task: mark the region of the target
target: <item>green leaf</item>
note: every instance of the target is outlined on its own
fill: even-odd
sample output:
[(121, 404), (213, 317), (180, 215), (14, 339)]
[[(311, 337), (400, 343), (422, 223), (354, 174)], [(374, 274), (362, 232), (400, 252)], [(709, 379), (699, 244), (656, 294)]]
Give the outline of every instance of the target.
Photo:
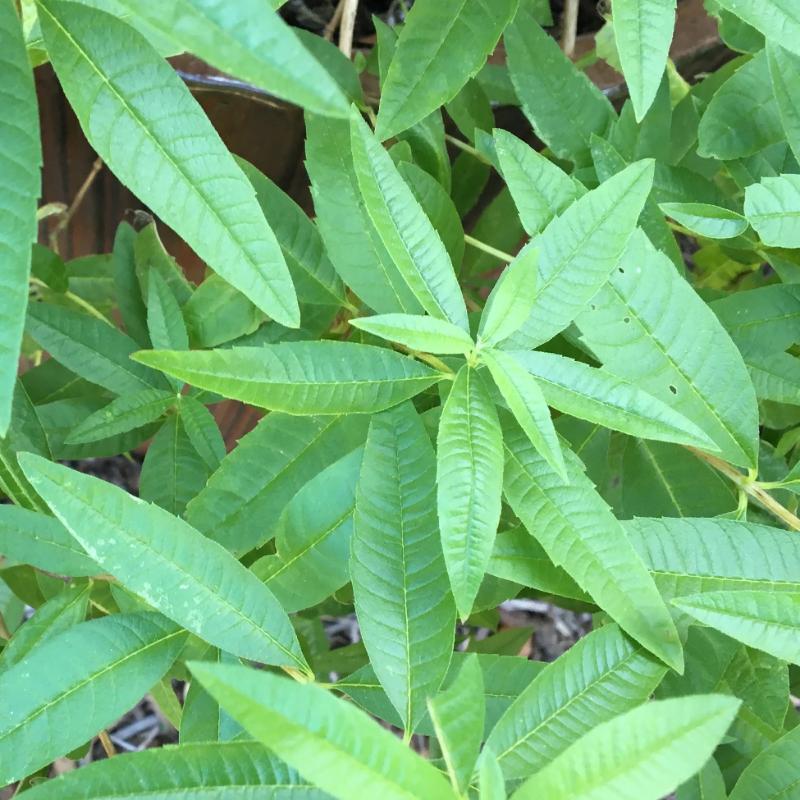
[(353, 705), (337, 698), (318, 686), (298, 683), (269, 673), (232, 665), (195, 662), (190, 665), (193, 673), (229, 713), (248, 731), (288, 764), (302, 770), (305, 777), (337, 799), (378, 796), (389, 800), (455, 800), (455, 796), (441, 774)]
[(112, 258), (113, 279), (117, 306), (127, 334), (138, 343), (139, 347), (149, 347), (150, 343), (146, 323), (146, 309), (136, 273), (135, 247), (138, 237), (133, 227), (126, 222), (121, 222), (117, 228), (114, 239)]
[(366, 209), (382, 242), (403, 278), (423, 308), (431, 315), (451, 322), (467, 331), (469, 330), (465, 305), (449, 256), (441, 239), (400, 174), (390, 156), (373, 134), (358, 112), (354, 110), (351, 119), (351, 142), (355, 171)]
[(500, 517), (501, 507), (503, 463), (502, 434), (494, 404), (480, 373), (467, 365), (460, 369), (442, 410), (437, 439), (437, 505), (444, 558), (459, 615), (463, 620), (469, 616), (489, 561)]
[(538, 383), (514, 356), (500, 351), (489, 350), (482, 352), (481, 356), (504, 400), (530, 441), (555, 472), (566, 480), (566, 469), (561, 448), (544, 395)]
[(540, 255), (537, 247), (530, 245), (525, 247), (505, 269), (491, 291), (481, 316), (478, 334), (481, 344), (495, 345), (503, 341), (517, 331), (529, 316), (535, 302), (535, 290), (537, 278), (537, 267)]
[(713, 757), (708, 760), (703, 768), (692, 778), (681, 786), (676, 793), (676, 800), (728, 800), (723, 776), (717, 763)]
[(0, 728), (0, 782), (4, 785), (22, 778), (81, 745), (132, 707), (172, 664), (185, 642), (186, 634), (159, 614), (143, 612), (108, 617), (83, 623), (43, 642), (20, 661), (0, 675), (0, 696), (4, 713)]
[(100, 440), (136, 429), (160, 418), (164, 413), (178, 402), (175, 393), (159, 389), (144, 389), (130, 394), (126, 394), (116, 398), (102, 408), (87, 417), (69, 433), (66, 442), (72, 444), (91, 442)]
[(760, 183), (753, 183), (745, 189), (744, 213), (750, 223), (759, 235), (764, 244), (777, 247), (795, 248), (800, 247), (800, 175), (782, 175), (781, 176), (763, 178)]
[(490, 133), (494, 124), (494, 116), (489, 98), (480, 83), (475, 79), (470, 79), (450, 102), (446, 104), (447, 113), (467, 140), (474, 144), (476, 135), (476, 130)]
[(480, 749), (484, 727), (485, 709), (483, 678), (477, 655), (471, 654), (464, 660), (457, 675), (449, 686), (428, 700), (428, 709), (454, 790), (461, 796), (466, 793)]
[(136, 274), (139, 290), (143, 298), (147, 298), (149, 291), (149, 278), (152, 273), (157, 272), (173, 293), (182, 307), (192, 295), (194, 288), (176, 261), (167, 251), (159, 235), (156, 223), (150, 215), (145, 214), (141, 221), (149, 219), (136, 236), (133, 248)]
[(556, 354), (541, 352), (514, 351), (511, 356), (535, 378), (548, 404), (567, 414), (636, 436), (697, 446), (709, 450), (717, 449), (700, 428), (659, 400), (611, 373)]
[[(149, 338), (154, 349), (189, 350), (189, 339), (181, 308), (175, 295), (159, 273), (155, 270), (148, 273), (147, 320)], [(171, 381), (173, 388), (180, 392), (181, 386), (180, 382)]]
[(418, 0), (409, 14), (398, 41), (382, 90), (376, 133), (383, 141), (411, 127), (442, 105), (453, 99), (468, 80), (476, 75), (496, 46), (502, 32), (516, 11), (517, 0), (496, 0), (489, 4), (464, 0), (443, 4), (436, 0)]
[(764, 651), (784, 661), (800, 665), (800, 593), (778, 593), (749, 589), (742, 591), (707, 591), (700, 594), (685, 596), (672, 602), (702, 624), (708, 625), (747, 645)]
[(745, 22), (763, 33), (768, 39), (777, 41), (794, 52), (800, 54), (800, 14), (793, 0), (772, 0), (768, 4), (759, 0), (717, 0), (718, 5), (736, 15)]
[(782, 47), (776, 41), (770, 41), (767, 46), (767, 55), (772, 85), (786, 139), (796, 159), (800, 158), (800, 94), (794, 77), (800, 67), (800, 54), (790, 52)]
[(383, 410), (414, 396), (441, 379), (441, 374), (407, 357), (387, 349), (343, 341), (316, 341), (312, 342), (290, 342), (259, 347), (239, 347), (206, 351), (140, 351), (136, 357), (138, 361), (175, 376), (197, 387), (254, 405), (295, 414), (369, 413)]
[[(698, 131), (698, 155), (727, 160), (749, 156), (784, 138), (783, 128), (771, 82), (766, 52), (762, 51), (751, 60), (746, 62), (724, 83), (711, 99), (701, 119)], [(741, 108), (751, 108), (756, 112), (748, 116), (746, 124), (742, 124)]]
[(716, 239), (726, 239), (733, 238), (742, 234), (747, 230), (748, 222), (741, 214), (728, 209), (704, 203), (662, 203), (658, 205), (662, 212), (694, 233), (704, 237)]
[(481, 754), (478, 777), (479, 797), (483, 800), (506, 800), (505, 781), (502, 772), (490, 747), (484, 747)]
[(513, 134), (501, 129), (495, 129), (494, 136), (496, 151), (502, 173), (514, 200), (526, 232), (532, 236), (542, 231), (553, 219), (564, 211), (580, 194), (578, 185), (560, 168)]
[[(665, 256), (657, 252), (641, 232), (637, 232), (608, 284), (595, 295), (588, 309), (576, 319), (583, 341), (608, 370), (657, 398), (700, 428), (714, 441), (725, 459), (740, 465), (755, 465), (757, 459), (758, 415), (754, 391), (741, 355), (709, 308), (677, 272)], [(703, 330), (704, 347), (696, 347), (697, 330)]]
[(759, 754), (743, 771), (730, 795), (730, 800), (780, 800), (791, 797), (797, 788), (797, 765), (800, 761), (800, 728), (795, 727)]
[(278, 523), (275, 539), (276, 553), (257, 560), (250, 569), (265, 582), (287, 611), (292, 612), (313, 606), (323, 601), (349, 581), (349, 559), (356, 488), (364, 450), (358, 448), (321, 471), (298, 491), (286, 507)]
[(654, 163), (647, 160), (632, 164), (579, 199), (547, 226), (539, 241), (540, 252), (536, 298), (531, 313), (522, 327), (511, 339), (509, 346), (520, 349), (532, 349), (550, 339), (569, 325), (589, 304), (595, 294), (608, 280), (624, 252), (652, 186)]
[(657, 701), (640, 706), (596, 727), (526, 782), (513, 796), (513, 800), (530, 800), (546, 797), (550, 800), (616, 800), (623, 797), (641, 800), (659, 800), (701, 768), (725, 734), (741, 702), (721, 695), (697, 695), (689, 697)]
[(116, 176), (186, 241), (205, 262), (277, 321), (295, 328), (299, 323), (299, 312), (293, 287), (281, 251), (255, 200), (254, 192), (208, 120), (170, 64), (165, 63), (143, 36), (110, 14), (82, 5), (54, 0), (42, 0), (37, 5), (48, 52), (66, 94), (90, 142)]
[(235, 555), (240, 556), (263, 544), (275, 535), (280, 516), (287, 504), (297, 492), (320, 472), (363, 443), (369, 421), (367, 416), (295, 417), (273, 412), (260, 421), (254, 430), (241, 439), (236, 447), (226, 456), (203, 490), (188, 504), (185, 515), (188, 522), (209, 538), (220, 543)]
[(180, 420), (191, 443), (197, 453), (210, 471), (216, 470), (226, 454), (226, 449), (224, 440), (214, 417), (204, 405), (191, 396), (181, 396), (179, 411)]
[(129, 356), (140, 348), (136, 342), (107, 323), (83, 313), (58, 306), (42, 303), (33, 303), (29, 306), (26, 327), (31, 336), (58, 361), (74, 373), (119, 395), (131, 394), (150, 388), (167, 389), (168, 385), (162, 376), (132, 361)]
[(0, 507), (0, 550), (8, 559), (31, 565), (40, 570), (73, 577), (96, 575), (101, 571), (98, 565), (92, 561), (60, 522), (50, 515), (3, 503)]
[(104, 570), (117, 577), (125, 587), (208, 642), (241, 657), (306, 670), (305, 662), (288, 618), (272, 594), (257, 578), (219, 545), (207, 539), (189, 525), (160, 508), (135, 498), (116, 486), (26, 453), (20, 461), (28, 477), (72, 535)]
[(444, 354), (467, 354), (474, 348), (474, 343), (468, 333), (450, 322), (432, 317), (401, 314), (386, 314), (376, 316), (350, 319), (350, 324), (354, 327), (387, 340), (397, 342), (415, 351)]
[(613, 9), (613, 29), (617, 50), (637, 121), (641, 122), (656, 97), (666, 65), (675, 22), (676, 0), (616, 0)]
[(570, 450), (565, 451), (568, 481), (564, 481), (531, 446), (521, 430), (504, 426), (506, 457), (504, 484), (506, 499), (527, 530), (538, 539), (553, 562), (563, 567), (626, 632), (679, 672), (682, 667), (682, 650), (672, 618), (643, 562), (628, 540), (623, 529), (582, 471), (584, 466)]
[(615, 117), (615, 113), (609, 101), (582, 71), (578, 70), (562, 52), (556, 40), (541, 28), (526, 3), (521, 3), (519, 11), (504, 36), (511, 78), (524, 112), (539, 137), (559, 156), (583, 163), (589, 162), (590, 137), (592, 133), (603, 135)]
[(31, 263), (31, 247), (38, 234), (36, 211), (40, 190), (40, 170), (42, 159), (35, 87), (21, 26), (13, 0), (1, 0), (0, 9), (0, 103), (4, 109), (4, 120), (0, 128), (0, 191), (3, 197), (3, 210), (0, 225), (0, 247), (3, 253), (3, 267), (0, 271), (0, 293), (3, 299), (0, 309), (0, 437), (5, 436), (11, 420), (12, 401), (28, 302), (28, 285)]
[(449, 587), (436, 516), (436, 460), (430, 440), (413, 406), (409, 402), (371, 419), (356, 497), (350, 569), (357, 617), (370, 660), (391, 702), (398, 711), (408, 734), (413, 731), (425, 711), (425, 700), (437, 690), (446, 674), (453, 648), (455, 609)]
[(538, 772), (563, 752), (578, 738), (599, 725), (647, 701), (666, 672), (666, 668), (641, 647), (624, 635), (615, 624), (602, 627), (580, 640), (554, 662), (546, 666), (511, 704), (492, 730), (485, 745), (492, 749), (507, 780), (523, 778)]

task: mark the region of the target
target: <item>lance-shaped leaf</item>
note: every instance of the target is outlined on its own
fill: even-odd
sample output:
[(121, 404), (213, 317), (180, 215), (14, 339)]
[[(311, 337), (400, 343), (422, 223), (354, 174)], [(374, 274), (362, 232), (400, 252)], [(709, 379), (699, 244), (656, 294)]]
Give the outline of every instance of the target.
[(540, 251), (535, 302), (528, 318), (522, 327), (510, 340), (509, 346), (521, 349), (531, 349), (545, 342), (567, 327), (608, 280), (624, 252), (652, 186), (654, 167), (652, 160), (635, 162), (576, 201), (563, 213), (548, 225), (538, 243)]
[(4, 504), (0, 506), (0, 550), (8, 559), (31, 565), (40, 570), (76, 577), (99, 574), (101, 569), (85, 552), (58, 520), (47, 514), (14, 505)]
[(730, 800), (781, 800), (790, 798), (797, 788), (798, 782), (797, 765), (800, 761), (800, 728), (795, 727), (759, 754), (743, 771), (730, 795)]
[(482, 344), (494, 345), (499, 343), (516, 332), (529, 316), (535, 302), (535, 296), (539, 251), (537, 247), (528, 244), (504, 270), (491, 292), (481, 315), (478, 336)]
[(234, 665), (194, 662), (191, 666), (192, 672), (227, 711), (252, 735), (287, 763), (301, 770), (304, 777), (336, 798), (379, 796), (388, 800), (411, 800), (416, 797), (431, 800), (455, 800), (455, 796), (442, 774), (355, 707), (315, 685), (298, 683), (275, 675)]
[(758, 0), (718, 0), (718, 5), (734, 14), (749, 25), (762, 32), (767, 39), (779, 42), (785, 47), (800, 55), (800, 11), (793, 0), (772, 0), (768, 4)]
[(687, 203), (663, 203), (659, 204), (661, 211), (691, 231), (701, 236), (716, 239), (724, 239), (733, 238), (740, 235), (748, 229), (748, 220), (737, 212), (710, 204), (685, 202)]
[(676, 800), (728, 800), (724, 779), (716, 761), (712, 756), (698, 773), (680, 787), (676, 793)]
[(784, 661), (800, 665), (800, 593), (779, 593), (749, 589), (742, 591), (714, 591), (683, 597), (672, 602), (704, 625), (708, 625), (749, 646), (766, 652)]
[(437, 505), (444, 558), (458, 612), (463, 620), (469, 616), (489, 561), (500, 517), (501, 507), (503, 460), (502, 435), (495, 406), (479, 372), (465, 365), (459, 372), (442, 410), (437, 438)]
[(442, 3), (437, 0), (420, 0), (414, 6), (401, 33), (382, 88), (380, 109), (375, 129), (382, 141), (403, 132), (455, 97), (461, 88), (478, 72), (494, 49), (504, 29), (516, 12), (517, 0), (496, 0), (486, 4), (469, 0)]
[(778, 177), (766, 177), (759, 183), (752, 184), (746, 188), (744, 210), (745, 215), (764, 243), (771, 246), (790, 248), (800, 247), (800, 175), (782, 175)]
[(43, 0), (37, 5), (48, 54), (87, 138), (116, 176), (187, 242), (206, 263), (274, 319), (290, 327), (299, 325), (299, 309), (289, 273), (275, 237), (264, 219), (251, 186), (183, 82), (141, 34), (110, 14), (77, 3)]
[(698, 427), (664, 403), (628, 382), (602, 369), (598, 369), (564, 356), (543, 352), (514, 351), (512, 355), (537, 381), (548, 404), (569, 415), (621, 431), (630, 435), (697, 446), (705, 449), (716, 450), (715, 446)]
[(171, 797), (180, 797), (184, 800), (202, 800), (210, 795), (221, 800), (241, 800), (247, 796), (274, 799), (328, 800), (328, 795), (308, 785), (295, 769), (289, 767), (267, 751), (261, 744), (253, 742), (202, 742), (152, 749), (95, 762), (52, 780), (41, 782), (27, 791), (29, 800), (59, 800), (66, 797), (80, 797), (84, 800), (113, 800), (121, 794), (130, 792), (161, 800)]
[(5, 112), (0, 128), (0, 191), (3, 197), (3, 210), (0, 216), (0, 251), (2, 255), (2, 267), (0, 271), (0, 292), (3, 298), (0, 308), (0, 436), (5, 436), (11, 419), (12, 401), (28, 301), (28, 284), (31, 262), (31, 247), (37, 236), (36, 208), (40, 190), (40, 167), (42, 161), (36, 95), (21, 24), (13, 0), (1, 0), (0, 5), (0, 102)]
[(482, 360), (486, 363), (493, 380), (509, 408), (529, 439), (551, 467), (562, 477), (566, 477), (566, 469), (561, 448), (544, 395), (538, 383), (522, 365), (512, 356), (502, 352), (489, 350), (482, 353)]
[(519, 11), (504, 36), (511, 79), (524, 112), (540, 138), (547, 143), (556, 155), (576, 161), (589, 161), (590, 137), (592, 133), (603, 135), (615, 117), (615, 112), (607, 98), (587, 77), (584, 71), (578, 70), (564, 54), (554, 39), (540, 27), (527, 3), (521, 3)]
[(297, 492), (320, 472), (363, 443), (369, 420), (367, 416), (294, 417), (274, 411), (261, 420), (253, 431), (246, 435), (226, 457), (200, 493), (188, 504), (185, 516), (188, 522), (211, 539), (220, 543), (237, 556), (242, 555), (266, 542), (275, 535), (280, 516), (287, 504)]
[(675, 23), (676, 0), (616, 0), (613, 10), (613, 31), (619, 58), (635, 113), (636, 120), (641, 122), (656, 97), (664, 72)]
[[(755, 464), (757, 459), (758, 415), (755, 393), (741, 355), (713, 313), (675, 269), (666, 257), (654, 249), (643, 233), (637, 232), (608, 284), (595, 295), (589, 308), (576, 319), (582, 339), (609, 371), (631, 382), (663, 402), (701, 428), (714, 442), (727, 460), (742, 465)], [(704, 347), (697, 347), (697, 333), (703, 331)]]
[(772, 85), (779, 113), (787, 141), (796, 159), (800, 157), (800, 91), (794, 78), (800, 65), (800, 54), (790, 52), (781, 46), (775, 41), (769, 41), (767, 45), (767, 55)]
[(447, 671), (453, 648), (455, 612), (444, 562), (436, 514), (436, 460), (430, 440), (413, 406), (409, 403), (373, 417), (366, 444), (357, 491), (350, 568), (357, 617), (370, 660), (388, 696), (399, 713), (406, 731), (413, 731), (425, 711), (426, 698), (437, 691)]
[(386, 409), (416, 395), (439, 380), (442, 374), (396, 352), (383, 348), (342, 341), (302, 341), (255, 347), (238, 347), (205, 351), (141, 351), (135, 356), (138, 361), (175, 376), (195, 386), (258, 406), (294, 414), (370, 413)]
[(43, 303), (34, 303), (29, 306), (26, 326), (28, 333), (61, 364), (74, 373), (117, 394), (133, 394), (148, 388), (169, 389), (163, 377), (130, 359), (131, 354), (138, 350), (139, 344), (107, 323), (83, 313), (77, 312), (67, 308)]
[(477, 655), (471, 654), (465, 659), (452, 683), (446, 688), (428, 700), (428, 709), (454, 790), (461, 796), (466, 793), (478, 756), (483, 735), (485, 708), (483, 678)]
[(244, 658), (305, 670), (306, 664), (288, 617), (270, 591), (222, 547), (158, 506), (148, 504), (113, 485), (30, 454), (25, 454), (20, 460), (28, 477), (72, 535), (101, 567), (149, 604), (210, 643)]
[(578, 738), (602, 723), (645, 702), (666, 673), (666, 667), (621, 632), (613, 623), (596, 630), (543, 669), (512, 703), (490, 733), (486, 746), (492, 749), (506, 779), (524, 778), (539, 771), (566, 749)]
[(549, 800), (610, 800), (614, 799), (659, 800), (700, 769), (722, 739), (736, 714), (741, 701), (722, 695), (697, 695), (647, 703), (596, 727), (526, 782), (512, 795), (512, 800), (536, 800), (545, 797)]
[(351, 120), (351, 140), (355, 172), (366, 209), (381, 240), (403, 278), (419, 302), (428, 313), (440, 319), (446, 319), (465, 330), (469, 330), (465, 306), (452, 264), (444, 244), (409, 187), (400, 174), (391, 157), (371, 131), (358, 112), (354, 111)]
[(349, 320), (352, 326), (387, 340), (397, 342), (404, 345), (412, 350), (433, 353), (448, 354), (464, 354), (473, 350), (474, 344), (467, 332), (447, 321), (433, 317), (402, 314), (387, 314)]
[(84, 743), (134, 705), (153, 684), (158, 681), (172, 664), (186, 640), (186, 634), (159, 613), (144, 612), (111, 616), (80, 624), (44, 642), (0, 676), (0, 695), (4, 712), (0, 728), (0, 781), (4, 785), (20, 779)]
[(358, 448), (323, 470), (303, 487), (290, 501), (279, 521), (275, 539), (276, 553), (257, 560), (251, 567), (254, 573), (265, 582), (288, 612), (310, 607), (321, 602), (349, 581), (349, 559), (356, 488), (363, 455), (362, 449)]
[(539, 153), (526, 143), (507, 131), (497, 128), (494, 132), (495, 149), (502, 173), (513, 198), (526, 232), (532, 236), (541, 232), (552, 219), (563, 212), (579, 195), (578, 185), (562, 169)]
[(563, 567), (624, 630), (671, 666), (680, 671), (683, 662), (681, 645), (672, 618), (643, 562), (628, 540), (623, 529), (585, 475), (580, 460), (569, 450), (565, 451), (568, 482), (564, 481), (533, 448), (524, 433), (515, 426), (504, 426), (506, 457), (504, 488), (507, 500), (527, 530), (538, 539), (554, 563)]
[(178, 402), (177, 394), (165, 390), (152, 388), (120, 396), (96, 412), (87, 417), (69, 433), (66, 443), (73, 444), (92, 442), (130, 431), (143, 426), (158, 419), (170, 408)]

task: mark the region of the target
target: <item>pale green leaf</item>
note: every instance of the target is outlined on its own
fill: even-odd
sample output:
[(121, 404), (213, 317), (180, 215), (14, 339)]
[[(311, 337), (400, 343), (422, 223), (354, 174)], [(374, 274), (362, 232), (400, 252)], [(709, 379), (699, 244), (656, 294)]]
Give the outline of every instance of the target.
[(442, 409), (437, 438), (437, 505), (444, 558), (459, 615), (464, 619), (468, 617), (481, 584), (491, 553), (500, 517), (501, 507), (503, 463), (502, 435), (496, 409), (480, 373), (465, 365), (459, 372)]
[(0, 193), (2, 200), (0, 219), (0, 251), (2, 255), (0, 274), (0, 290), (3, 300), (0, 304), (0, 436), (5, 436), (11, 419), (12, 401), (28, 301), (28, 284), (31, 262), (31, 246), (37, 237), (36, 207), (40, 191), (40, 168), (42, 161), (36, 93), (21, 26), (13, 0), (1, 0), (0, 5), (0, 104), (4, 110), (0, 131)]
[(356, 488), (363, 455), (362, 449), (358, 448), (326, 468), (308, 482), (289, 502), (278, 523), (275, 539), (276, 553), (257, 560), (251, 568), (276, 596), (286, 610), (290, 612), (310, 607), (320, 603), (349, 581), (349, 559)]
[(555, 217), (562, 213), (580, 195), (578, 185), (560, 168), (513, 134), (497, 128), (494, 132), (495, 147), (501, 170), (513, 198), (526, 232), (532, 236), (542, 231)]
[(186, 433), (193, 447), (210, 471), (216, 470), (219, 466), (226, 453), (225, 441), (213, 415), (203, 404), (189, 395), (181, 397), (179, 408), (180, 419)]
[(66, 442), (72, 444), (92, 442), (134, 430), (158, 419), (170, 408), (178, 402), (177, 394), (161, 389), (151, 388), (120, 396), (87, 417), (69, 433)]
[(504, 40), (508, 56), (508, 65), (513, 85), (524, 112), (540, 138), (559, 156), (584, 163), (589, 160), (590, 138), (592, 133), (603, 135), (615, 117), (615, 112), (609, 101), (582, 71), (578, 70), (562, 52), (556, 40), (542, 29), (524, 1), (514, 20), (505, 31)]
[(278, 322), (291, 326), (299, 325), (299, 312), (293, 286), (280, 249), (257, 204), (254, 192), (207, 118), (171, 65), (165, 63), (142, 35), (110, 14), (82, 5), (54, 0), (43, 0), (37, 4), (48, 53), (67, 96), (90, 143), (117, 177), (184, 239), (206, 263)]
[(356, 495), (350, 571), (357, 615), (363, 639), (373, 666), (389, 698), (398, 711), (407, 731), (413, 731), (425, 711), (426, 699), (438, 689), (446, 673), (453, 649), (455, 610), (444, 563), (436, 513), (436, 457), (422, 422), (410, 402), (372, 418)]
[(390, 800), (454, 800), (455, 796), (441, 774), (357, 708), (315, 685), (299, 683), (264, 672), (227, 664), (211, 665), (195, 661), (191, 666), (192, 672), (229, 713), (251, 734), (287, 763), (301, 770), (305, 777), (334, 797), (347, 800), (351, 798), (376, 796)]
[(121, 222), (117, 228), (114, 239), (112, 254), (113, 279), (118, 310), (127, 334), (142, 347), (149, 347), (150, 343), (146, 323), (146, 310), (136, 273), (135, 245), (138, 237), (133, 227), (126, 222)]
[[(797, 84), (796, 77), (800, 68), (800, 52), (796, 51), (793, 53), (785, 49), (777, 42), (772, 41), (767, 44), (767, 54), (772, 85), (786, 139), (796, 159), (800, 158), (800, 91)], [(781, 38), (781, 44), (785, 43)]]
[(663, 203), (659, 204), (661, 211), (694, 233), (704, 237), (715, 239), (724, 239), (733, 238), (742, 234), (747, 230), (748, 224), (747, 220), (740, 214), (725, 208), (704, 203), (687, 203)]
[(675, 24), (676, 0), (615, 0), (613, 7), (613, 28), (617, 51), (637, 121), (641, 122), (656, 97), (667, 63), (667, 58)]
[(747, 187), (745, 193), (744, 214), (765, 244), (778, 247), (795, 248), (800, 247), (800, 175), (787, 174), (776, 177), (767, 177)]
[(485, 746), (481, 754), (478, 777), (479, 793), (480, 800), (506, 800), (505, 781), (502, 772), (490, 747)]
[(736, 15), (745, 22), (763, 33), (768, 39), (776, 41), (800, 55), (800, 11), (793, 0), (771, 0), (767, 2), (760, 0), (717, 0), (718, 5)]
[(583, 472), (583, 465), (571, 451), (564, 450), (569, 482), (565, 482), (532, 447), (521, 430), (504, 426), (506, 457), (504, 484), (506, 499), (527, 530), (538, 539), (553, 562), (564, 568), (625, 631), (671, 666), (680, 671), (683, 662), (681, 646), (672, 618), (643, 562), (628, 540), (623, 529)]
[(0, 509), (0, 551), (9, 559), (31, 565), (40, 570), (76, 577), (100, 574), (101, 568), (87, 556), (85, 552), (58, 520), (48, 514), (9, 504), (1, 504)]
[(186, 634), (160, 614), (144, 613), (117, 615), (83, 623), (43, 642), (20, 661), (0, 675), (0, 699), (4, 712), (0, 727), (0, 782), (4, 785), (24, 777), (84, 743), (131, 708), (173, 663), (185, 641)]
[(674, 604), (700, 622), (714, 628), (747, 645), (764, 651), (781, 660), (800, 665), (800, 593), (792, 593), (755, 590), (751, 587), (742, 591), (707, 591), (700, 594), (686, 596), (673, 600)]
[(474, 348), (474, 343), (468, 333), (450, 322), (433, 317), (402, 314), (387, 314), (351, 319), (350, 324), (354, 327), (387, 340), (397, 342), (415, 351), (444, 354), (467, 354)]
[(413, 294), (430, 315), (448, 320), (468, 332), (466, 309), (450, 258), (441, 239), (397, 169), (391, 157), (371, 131), (358, 112), (354, 110), (351, 120), (351, 141), (355, 171), (366, 209), (382, 242)]
[(707, 762), (703, 768), (692, 778), (681, 786), (676, 793), (676, 800), (728, 800), (723, 776), (717, 763), (712, 756)]
[(622, 633), (614, 624), (604, 626), (582, 639), (554, 662), (545, 667), (510, 706), (494, 727), (486, 743), (493, 751), (507, 780), (523, 778), (538, 772), (565, 750), (578, 738), (602, 723), (647, 701), (666, 672), (666, 667)]
[(610, 800), (659, 800), (701, 768), (725, 734), (737, 711), (741, 701), (720, 695), (697, 695), (644, 704), (594, 728), (524, 784), (513, 796), (513, 800)]
[(483, 735), (485, 708), (483, 678), (477, 655), (471, 654), (463, 661), (457, 674), (449, 686), (428, 700), (428, 709), (454, 790), (461, 795), (466, 793), (478, 756)]
[(442, 105), (453, 99), (470, 78), (475, 76), (496, 46), (502, 32), (517, 10), (517, 0), (493, 0), (489, 3), (478, 0), (456, 0), (444, 4), (437, 0), (420, 0), (413, 6), (401, 33), (382, 90), (376, 133), (383, 141), (411, 127)]
[(540, 255), (538, 248), (533, 245), (527, 245), (505, 269), (491, 291), (481, 316), (478, 334), (482, 344), (494, 345), (501, 342), (517, 331), (529, 316), (535, 303), (535, 294), (537, 278), (537, 268)]
[(363, 443), (369, 420), (366, 416), (295, 417), (273, 412), (260, 421), (254, 430), (246, 435), (224, 459), (203, 490), (188, 504), (185, 516), (188, 522), (209, 538), (220, 543), (235, 555), (240, 556), (263, 544), (275, 535), (280, 517), (286, 505), (297, 492), (320, 472)]
[(790, 800), (798, 788), (798, 777), (797, 766), (800, 761), (800, 727), (795, 727), (759, 754), (743, 771), (730, 795), (730, 800)]
[(528, 318), (522, 327), (509, 341), (512, 348), (531, 349), (547, 341), (568, 326), (589, 304), (595, 294), (608, 280), (624, 252), (652, 186), (654, 166), (651, 160), (635, 162), (576, 201), (548, 225), (538, 242), (540, 252), (535, 302)]
[(259, 347), (238, 347), (205, 351), (140, 351), (136, 357), (138, 361), (175, 376), (197, 387), (254, 405), (294, 414), (369, 413), (386, 409), (421, 392), (441, 379), (441, 374), (407, 357), (388, 349), (342, 341), (316, 341), (312, 342), (290, 342)]
[(714, 445), (697, 426), (656, 398), (639, 389), (633, 384), (605, 371), (557, 354), (529, 351), (515, 351), (510, 355), (536, 379), (548, 404), (567, 414), (636, 436), (696, 446), (710, 450), (717, 450)]
[[(618, 268), (612, 272), (610, 282), (593, 297), (589, 308), (576, 319), (583, 341), (608, 370), (652, 395), (702, 429), (715, 443), (726, 459), (741, 465), (755, 465), (757, 456), (758, 412), (754, 391), (741, 355), (713, 313), (663, 254), (658, 253), (642, 233), (636, 232)], [(703, 332), (703, 347), (697, 347), (698, 331)]]
[(120, 800), (121, 795), (146, 797), (150, 800), (204, 800), (212, 795), (217, 800), (243, 800), (256, 797), (260, 800), (329, 800), (329, 795), (308, 785), (295, 769), (289, 767), (270, 754), (262, 745), (254, 742), (233, 742), (229, 743), (205, 742), (151, 749), (94, 762), (78, 770), (65, 773), (55, 779), (39, 783), (27, 791), (27, 800), (62, 800), (67, 797), (80, 797), (84, 800)]
[[(148, 274), (147, 289), (147, 319), (148, 335), (154, 349), (189, 350), (189, 338), (181, 307), (176, 296), (158, 271), (153, 270)], [(170, 382), (176, 391), (180, 391), (182, 384), (172, 378)]]
[(26, 453), (23, 467), (31, 481), (72, 535), (104, 570), (117, 577), (125, 587), (208, 642), (244, 658), (308, 670), (288, 618), (270, 590), (219, 545), (203, 536), (189, 525), (160, 508), (144, 502), (113, 485)]
[(560, 443), (551, 418), (549, 409), (543, 393), (538, 383), (515, 357), (504, 352), (491, 350), (482, 352), (481, 356), (504, 400), (528, 438), (554, 471), (566, 479), (566, 469)]

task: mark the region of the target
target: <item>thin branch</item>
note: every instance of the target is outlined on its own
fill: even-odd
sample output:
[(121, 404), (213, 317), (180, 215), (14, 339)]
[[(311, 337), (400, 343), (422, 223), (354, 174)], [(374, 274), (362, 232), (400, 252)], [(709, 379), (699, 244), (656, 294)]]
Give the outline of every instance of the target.
[(349, 60), (352, 56), (352, 49), (354, 32), (359, 0), (345, 0), (342, 15), (339, 31), (339, 49)]
[(101, 730), (98, 736), (100, 742), (107, 757), (110, 758), (116, 755), (117, 751), (106, 730)]
[(564, 9), (561, 19), (561, 25), (562, 29), (561, 42), (562, 49), (567, 57), (571, 58), (574, 54), (577, 32), (577, 26), (579, 6), (579, 0), (565, 0)]
[(98, 157), (94, 162), (89, 172), (76, 194), (72, 202), (62, 217), (49, 236), (49, 242), (51, 249), (58, 254), (58, 239), (61, 233), (69, 224), (73, 216), (79, 208), (103, 165), (102, 159)]
[(331, 18), (323, 30), (323, 36), (327, 41), (331, 41), (334, 33), (339, 26), (342, 18), (345, 0), (339, 0), (335, 10)]
[(459, 149), (471, 155), (482, 162), (492, 166), (492, 162), (474, 147), (463, 141), (449, 134), (444, 135), (445, 140)]
[(510, 263), (514, 260), (515, 257), (491, 246), (466, 234), (465, 233), (464, 238), (465, 243), (473, 247), (489, 254), (505, 262)]

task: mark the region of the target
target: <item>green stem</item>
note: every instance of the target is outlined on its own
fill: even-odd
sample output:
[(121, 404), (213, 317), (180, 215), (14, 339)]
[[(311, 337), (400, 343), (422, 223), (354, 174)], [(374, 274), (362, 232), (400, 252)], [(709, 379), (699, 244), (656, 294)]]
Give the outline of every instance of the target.
[(459, 149), (471, 155), (477, 159), (491, 166), (492, 166), (492, 162), (473, 146), (449, 134), (444, 135), (445, 140)]
[(510, 264), (514, 260), (514, 256), (506, 253), (470, 236), (465, 233), (464, 238), (465, 243), (471, 246), (495, 257)]
[[(113, 327), (109, 319), (103, 315), (100, 311), (87, 301), (75, 294), (67, 290), (63, 293), (64, 297), (74, 304), (81, 308), (91, 315)], [(43, 288), (49, 289), (46, 283), (37, 278), (30, 276), (30, 283)]]

